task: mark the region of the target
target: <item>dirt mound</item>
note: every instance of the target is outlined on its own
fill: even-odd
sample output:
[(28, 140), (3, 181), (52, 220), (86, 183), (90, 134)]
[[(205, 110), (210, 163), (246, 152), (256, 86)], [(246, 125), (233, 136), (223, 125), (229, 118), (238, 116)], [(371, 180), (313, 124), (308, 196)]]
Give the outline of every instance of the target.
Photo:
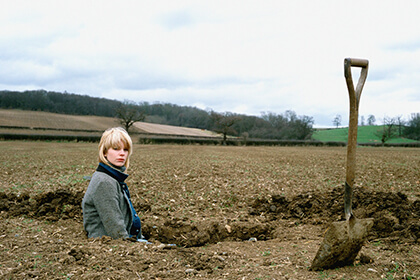
[(239, 241), (250, 240), (251, 238), (255, 238), (259, 240), (265, 240), (270, 239), (272, 228), (270, 224), (259, 224), (242, 222), (226, 223), (222, 223), (218, 220), (202, 222), (196, 222), (180, 221), (176, 219), (167, 220), (161, 225), (148, 226), (147, 222), (144, 228), (144, 233), (147, 238), (165, 243), (173, 243), (185, 247), (192, 247), (203, 246), (207, 244), (214, 244), (223, 241)]
[[(211, 221), (191, 221), (187, 218), (168, 217), (159, 222), (153, 221), (147, 213), (151, 214), (151, 206), (143, 201), (135, 203), (135, 207), (145, 214), (143, 228), (143, 233), (148, 239), (157, 240), (164, 243), (173, 243), (185, 247), (195, 247), (207, 244), (214, 244), (221, 241), (242, 241), (254, 238), (258, 240), (267, 240), (272, 239), (277, 222), (281, 220), (291, 220), (297, 223), (316, 225), (320, 224), (326, 226), (332, 221), (343, 220), (343, 188), (336, 187), (329, 192), (320, 193), (309, 192), (289, 198), (279, 195), (272, 195), (270, 200), (266, 199), (255, 199), (251, 204), (248, 221), (221, 221), (215, 218)], [(368, 239), (387, 238), (392, 241), (405, 242), (418, 242), (420, 235), (420, 200), (409, 201), (406, 195), (401, 193), (381, 192), (369, 192), (357, 187), (354, 192), (354, 213), (359, 218), (374, 218), (375, 222)], [(36, 195), (32, 197), (28, 194), (0, 193), (0, 211), (10, 216), (21, 216), (41, 218), (51, 221), (56, 221), (60, 219), (71, 219), (82, 220), (81, 202), (83, 197), (83, 192), (74, 192), (64, 189), (54, 191)], [(265, 221), (255, 222), (252, 217), (263, 213), (268, 217)]]
[[(374, 225), (371, 231), (369, 239), (382, 238), (389, 238), (393, 240), (417, 242), (420, 237), (420, 224), (419, 220), (420, 216), (420, 200), (410, 201), (405, 194), (399, 192), (395, 193), (389, 192), (370, 192), (360, 188), (354, 189), (353, 206), (353, 211), (357, 218), (374, 218)], [(344, 188), (340, 187), (336, 187), (329, 192), (319, 193), (311, 191), (288, 199), (280, 195), (272, 195), (271, 200), (265, 199), (256, 199), (252, 205), (251, 215), (259, 215), (264, 212), (273, 220), (280, 219), (298, 219), (301, 223), (320, 224), (328, 224), (334, 221), (344, 220), (344, 207), (343, 194)]]
[(75, 193), (65, 189), (60, 189), (55, 191), (45, 193), (32, 196), (26, 193), (21, 194), (9, 193), (0, 193), (0, 211), (5, 211), (10, 216), (16, 216), (39, 217), (52, 221), (56, 221), (60, 219), (65, 219), (74, 218), (78, 219), (82, 217), (81, 203), (84, 193), (82, 192), (75, 192)]

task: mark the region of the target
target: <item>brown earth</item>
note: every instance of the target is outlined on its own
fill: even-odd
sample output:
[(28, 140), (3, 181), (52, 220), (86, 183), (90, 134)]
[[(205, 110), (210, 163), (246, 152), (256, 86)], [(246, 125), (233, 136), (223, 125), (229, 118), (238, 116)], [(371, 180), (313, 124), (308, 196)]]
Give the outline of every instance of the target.
[(36, 128), (55, 129), (78, 130), (93, 130), (102, 131), (106, 129), (111, 125), (118, 125), (118, 121), (114, 118), (94, 116), (83, 116), (59, 114), (46, 112), (6, 109), (0, 109), (0, 123), (4, 126), (23, 127)]
[(343, 218), (343, 202), (342, 183), (345, 173), (344, 167), (346, 151), (344, 147), (228, 147), (206, 146), (136, 145), (127, 181), (136, 207), (142, 219), (144, 235), (151, 241), (150, 245), (122, 240), (98, 239), (87, 239), (82, 226), (81, 200), (88, 183), (84, 178), (91, 175), (97, 164), (96, 144), (80, 143), (0, 142), (0, 162), (2, 166), (0, 174), (0, 279), (341, 279), (418, 279), (420, 275), (420, 188), (420, 150), (408, 148), (358, 148), (356, 188), (354, 195), (354, 212), (358, 218), (374, 218), (374, 225), (360, 254), (353, 266), (315, 272), (308, 269), (330, 223)]

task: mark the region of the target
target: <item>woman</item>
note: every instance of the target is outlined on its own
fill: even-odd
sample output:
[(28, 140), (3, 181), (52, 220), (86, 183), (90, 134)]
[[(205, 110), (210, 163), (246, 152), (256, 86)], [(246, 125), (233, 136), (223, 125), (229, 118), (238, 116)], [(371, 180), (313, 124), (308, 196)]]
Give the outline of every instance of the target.
[(115, 239), (120, 238), (130, 238), (134, 237), (139, 241), (148, 242), (142, 238), (141, 229), (141, 222), (131, 202), (128, 187), (124, 181), (128, 176), (125, 172), (129, 166), (129, 160), (132, 153), (132, 140), (126, 131), (121, 127), (107, 129), (102, 136), (99, 145), (99, 164), (92, 177), (82, 202), (83, 216), (83, 224), (89, 238), (94, 237), (109, 236)]

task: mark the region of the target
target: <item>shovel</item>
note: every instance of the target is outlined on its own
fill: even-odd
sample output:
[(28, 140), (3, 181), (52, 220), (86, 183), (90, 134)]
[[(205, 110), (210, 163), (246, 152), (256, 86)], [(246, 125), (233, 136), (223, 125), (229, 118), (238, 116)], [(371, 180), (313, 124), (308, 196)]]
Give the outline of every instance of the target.
[[(356, 155), (358, 116), (359, 104), (362, 90), (367, 77), (368, 67), (368, 60), (362, 59), (346, 58), (344, 61), (344, 71), (350, 99), (350, 112), (348, 136), (346, 172), (346, 180), (344, 190), (344, 203), (345, 221), (333, 222), (325, 234), (324, 239), (314, 259), (310, 268), (312, 270), (333, 269), (331, 268), (341, 267), (353, 264), (355, 259), (364, 243), (368, 232), (373, 227), (373, 219), (357, 219), (352, 212), (352, 208), (353, 186), (355, 177)], [(354, 88), (351, 71), (351, 66), (362, 67), (356, 90)]]

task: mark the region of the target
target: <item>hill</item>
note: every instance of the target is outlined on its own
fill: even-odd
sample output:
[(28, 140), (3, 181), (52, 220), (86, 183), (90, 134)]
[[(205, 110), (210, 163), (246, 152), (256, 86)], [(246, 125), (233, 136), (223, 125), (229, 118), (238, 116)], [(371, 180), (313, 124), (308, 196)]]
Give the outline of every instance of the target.
[[(15, 111), (3, 114), (0, 124), (7, 132), (1, 132), (5, 138), (5, 133), (9, 133), (7, 137), (16, 139), (15, 135), (22, 134), (29, 135), (32, 139), (36, 138), (35, 129), (37, 134), (64, 134), (73, 135), (70, 139), (76, 137), (68, 131), (78, 131), (77, 137), (82, 136), (95, 136), (109, 126), (119, 125), (115, 118), (117, 111), (135, 110), (145, 116), (145, 123), (137, 123), (131, 132), (138, 133), (196, 136), (205, 137), (209, 136), (209, 130), (227, 133), (234, 137), (244, 137), (248, 139), (263, 139), (269, 141), (285, 141), (292, 140), (303, 141), (310, 140), (347, 142), (347, 133), (346, 129), (336, 130), (319, 130), (314, 132), (314, 120), (311, 116), (298, 115), (290, 109), (281, 114), (270, 112), (264, 112), (259, 116), (251, 116), (229, 112), (219, 113), (210, 109), (204, 110), (195, 107), (156, 102), (152, 104), (145, 102), (136, 103), (131, 101), (120, 101), (75, 94), (46, 91), (41, 89), (21, 92), (4, 90), (0, 92), (0, 109)], [(417, 113), (408, 121), (402, 132), (407, 138), (420, 140), (420, 113)], [(380, 142), (374, 132), (379, 128), (360, 127), (359, 138), (359, 143), (373, 143)], [(398, 137), (387, 143), (397, 143), (416, 142)], [(33, 115), (34, 111), (43, 115)], [(17, 131), (9, 131), (13, 128), (18, 129)], [(56, 114), (48, 116), (47, 112)], [(28, 114), (21, 115), (23, 110)], [(215, 135), (210, 133), (211, 137)]]
[[(348, 132), (348, 127), (343, 128), (323, 129), (319, 129), (314, 132), (312, 136), (314, 140), (325, 142), (331, 141), (340, 142), (347, 142)], [(376, 135), (377, 130), (382, 130), (382, 126), (370, 125), (372, 126), (362, 126), (358, 127), (358, 134), (357, 143), (381, 143), (380, 137)], [(389, 143), (408, 143), (417, 142), (417, 141), (405, 138), (399, 137), (395, 137), (386, 142)]]
[[(119, 126), (118, 119), (109, 117), (69, 115), (45, 112), (17, 110), (12, 110), (0, 109), (0, 133), (26, 134), (65, 135), (74, 135), (74, 134), (90, 136), (100, 135), (107, 128), (115, 126)], [(198, 137), (220, 137), (216, 133), (206, 130), (165, 125), (156, 124), (141, 122), (136, 122), (129, 133), (136, 134), (147, 134), (178, 135)]]
[(0, 109), (34, 111), (79, 116), (97, 116), (114, 118), (118, 110), (134, 110), (143, 114), (146, 122), (179, 127), (196, 128), (194, 134), (201, 130), (229, 131), (229, 135), (240, 137), (247, 134), (247, 138), (279, 140), (301, 140), (310, 139), (313, 130), (312, 126), (314, 122), (313, 118), (309, 116), (299, 116), (294, 111), (288, 110), (282, 114), (267, 112), (258, 117), (228, 112), (217, 113), (210, 109), (203, 110), (195, 107), (178, 105), (158, 102), (151, 104), (147, 102), (136, 103), (131, 101), (120, 101), (68, 93), (53, 92), (42, 90), (22, 91), (0, 91)]

